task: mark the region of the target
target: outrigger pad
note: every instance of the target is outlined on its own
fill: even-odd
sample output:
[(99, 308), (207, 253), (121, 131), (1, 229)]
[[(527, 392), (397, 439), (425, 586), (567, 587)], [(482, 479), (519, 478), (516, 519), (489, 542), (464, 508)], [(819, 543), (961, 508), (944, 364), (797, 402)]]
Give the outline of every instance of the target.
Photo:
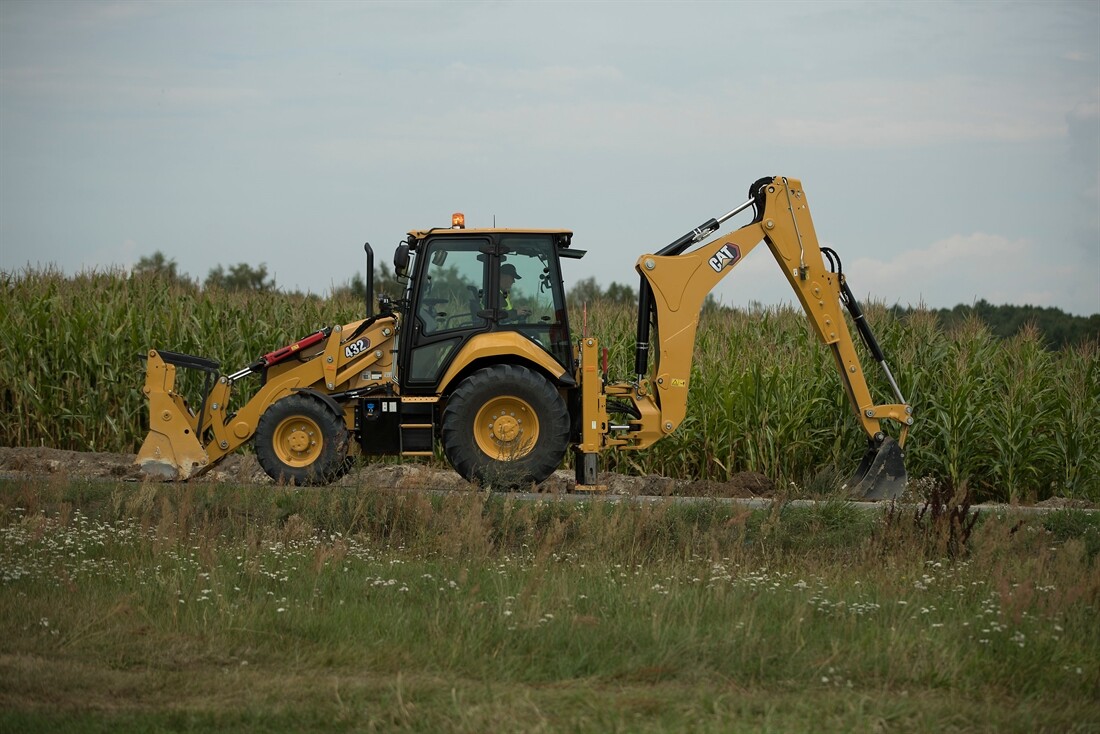
[(886, 437), (880, 445), (870, 447), (861, 462), (854, 476), (844, 486), (852, 499), (871, 501), (896, 499), (902, 495), (907, 485), (907, 474), (904, 464), (904, 453), (893, 437)]

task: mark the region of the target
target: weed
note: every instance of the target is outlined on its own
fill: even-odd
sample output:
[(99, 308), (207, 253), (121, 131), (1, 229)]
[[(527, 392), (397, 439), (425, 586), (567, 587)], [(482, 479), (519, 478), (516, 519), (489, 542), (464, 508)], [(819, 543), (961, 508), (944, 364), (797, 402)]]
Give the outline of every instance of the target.
[(886, 507), (881, 535), (887, 547), (899, 543), (909, 547), (914, 541), (920, 544), (923, 558), (961, 558), (967, 555), (972, 532), (979, 518), (979, 511), (972, 511), (971, 495), (965, 483), (956, 489), (952, 489), (947, 482), (930, 481), (921, 483), (920, 489), (925, 493), (923, 505), (914, 510), (892, 503)]

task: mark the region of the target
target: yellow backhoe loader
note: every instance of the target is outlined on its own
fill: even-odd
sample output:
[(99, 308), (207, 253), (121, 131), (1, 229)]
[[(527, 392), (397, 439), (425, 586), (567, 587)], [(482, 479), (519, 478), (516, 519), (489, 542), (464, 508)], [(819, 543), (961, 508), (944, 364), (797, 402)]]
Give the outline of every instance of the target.
[[(831, 349), (848, 398), (868, 441), (866, 456), (846, 488), (851, 497), (867, 499), (897, 498), (907, 483), (902, 450), (913, 416), (845, 279), (837, 253), (819, 245), (803, 187), (797, 179), (770, 176), (752, 184), (747, 201), (719, 218), (711, 219), (635, 265), (640, 277), (634, 379), (608, 382), (597, 337), (572, 337), (560, 268), (561, 258), (582, 258), (567, 230), (467, 229), (461, 215), (454, 215), (451, 227), (411, 231), (394, 254), (395, 271), (408, 287), (402, 300), (379, 299), (376, 314), (372, 288), (373, 250), (367, 245), (367, 318), (323, 329), (226, 376), (214, 360), (155, 349), (148, 352), (144, 392), (148, 398), (150, 429), (136, 460), (148, 476), (183, 481), (206, 470), (250, 440), (261, 465), (277, 482), (324, 485), (347, 472), (355, 455), (431, 456), (438, 441), (454, 469), (468, 480), (500, 488), (542, 482), (560, 466), (568, 449), (574, 450), (578, 491), (597, 489), (598, 456), (606, 450), (642, 450), (675, 430), (686, 416), (695, 335), (704, 298), (763, 240), (800, 300), (816, 336)], [(878, 405), (871, 395), (841, 305), (891, 384), (896, 402)], [(206, 391), (193, 406), (176, 389), (179, 368), (206, 372)], [(257, 375), (262, 386), (245, 405), (231, 407), (235, 383)], [(750, 224), (712, 239), (723, 222), (752, 207), (755, 215)], [(897, 439), (883, 431), (885, 420), (897, 424)]]

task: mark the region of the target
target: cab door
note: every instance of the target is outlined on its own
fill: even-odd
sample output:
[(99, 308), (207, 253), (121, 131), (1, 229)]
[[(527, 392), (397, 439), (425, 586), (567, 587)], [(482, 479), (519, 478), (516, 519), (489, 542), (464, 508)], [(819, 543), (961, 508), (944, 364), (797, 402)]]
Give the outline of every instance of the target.
[(563, 287), (556, 247), (551, 235), (543, 233), (509, 233), (499, 236), (500, 263), (495, 284), (496, 310), (497, 323), (494, 330), (518, 332), (550, 354), (567, 371), (572, 362), (572, 352)]
[(490, 240), (483, 237), (438, 236), (428, 239), (422, 247), (416, 281), (412, 284), (410, 309), (408, 314), (411, 330), (403, 341), (400, 380), (403, 391), (407, 394), (434, 394), (439, 378), (463, 343), (473, 335), (488, 330), (492, 323), (491, 301), (487, 299), (490, 271)]

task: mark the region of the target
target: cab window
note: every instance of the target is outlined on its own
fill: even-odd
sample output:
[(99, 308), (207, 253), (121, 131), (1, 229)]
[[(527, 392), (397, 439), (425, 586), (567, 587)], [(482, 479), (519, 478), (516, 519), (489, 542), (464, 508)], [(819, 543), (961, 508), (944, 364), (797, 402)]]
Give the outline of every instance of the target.
[(497, 307), (501, 315), (500, 327), (523, 333), (549, 352), (564, 366), (570, 363), (571, 349), (566, 327), (565, 308), (552, 238), (548, 235), (502, 235), (498, 280)]
[(484, 240), (458, 241), (439, 238), (429, 244), (425, 253), (428, 262), (420, 288), (417, 317), (420, 321), (422, 334), (428, 335), (461, 329), (479, 328), (486, 326), (486, 318), (482, 314), (487, 307), (485, 303), (486, 257), (481, 251), (485, 244)]

